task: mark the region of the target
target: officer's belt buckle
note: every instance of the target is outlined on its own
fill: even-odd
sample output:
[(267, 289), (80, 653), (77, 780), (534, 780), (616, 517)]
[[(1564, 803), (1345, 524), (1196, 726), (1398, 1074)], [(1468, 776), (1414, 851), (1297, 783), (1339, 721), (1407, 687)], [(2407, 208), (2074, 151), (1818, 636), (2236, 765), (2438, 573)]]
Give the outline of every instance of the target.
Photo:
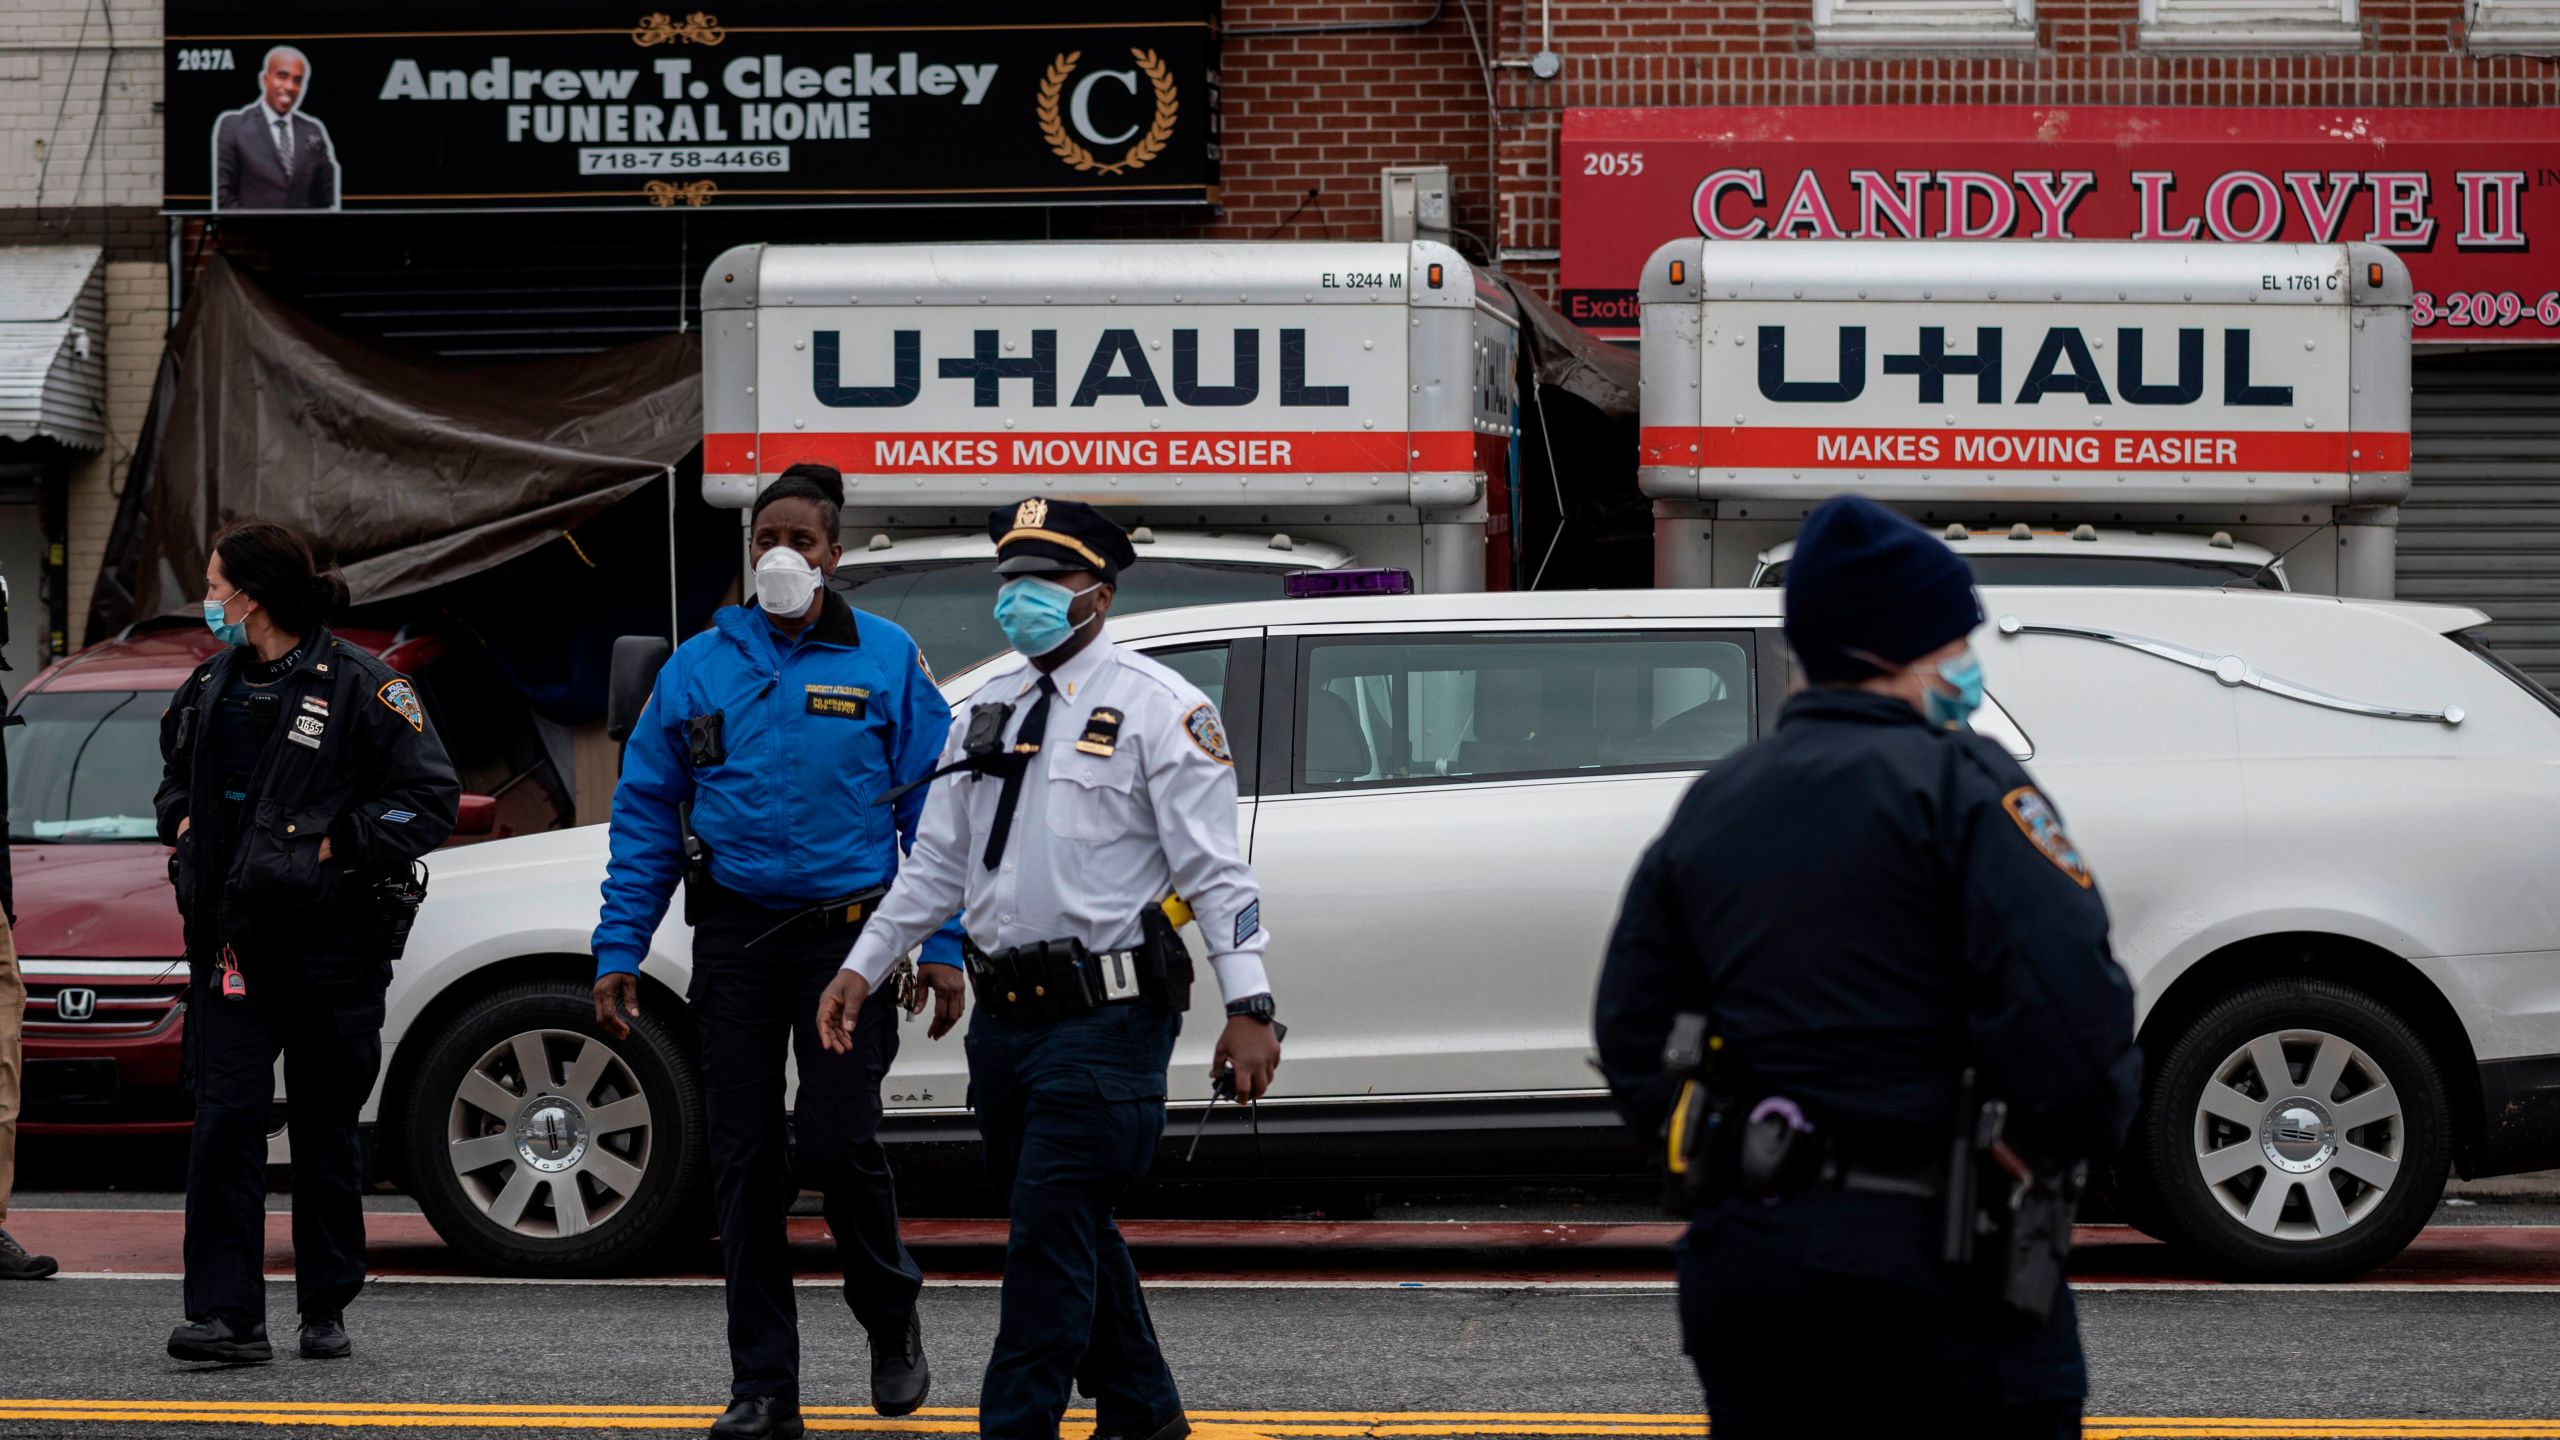
[(1094, 959), (1101, 983), (1105, 1003), (1114, 1003), (1138, 999), (1141, 992), (1140, 971), (1136, 951), (1124, 950), (1095, 955)]

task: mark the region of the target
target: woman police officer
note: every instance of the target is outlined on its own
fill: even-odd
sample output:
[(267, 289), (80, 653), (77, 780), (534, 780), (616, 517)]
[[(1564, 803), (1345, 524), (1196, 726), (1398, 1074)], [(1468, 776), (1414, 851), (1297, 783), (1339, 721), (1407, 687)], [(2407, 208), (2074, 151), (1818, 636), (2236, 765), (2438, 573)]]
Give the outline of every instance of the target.
[[(845, 1263), (845, 1298), (872, 1339), (872, 1403), (882, 1415), (908, 1415), (930, 1388), (916, 1310), (922, 1275), (900, 1240), (893, 1177), (878, 1137), (882, 1079), (898, 1051), (897, 1001), (886, 993), (862, 1012), (850, 1051), (830, 1053), (815, 1030), (819, 998), (911, 840), (926, 797), (919, 787), (891, 807), (875, 803), (886, 791), (932, 770), (951, 719), (913, 640), (893, 623), (856, 612), (822, 583), (837, 565), (842, 479), (826, 465), (797, 464), (761, 492), (751, 519), (755, 602), (724, 609), (666, 662), (628, 746), (612, 813), (610, 866), (594, 945), (598, 1023), (620, 1037), (639, 998), (638, 971), (681, 875), (689, 839), (709, 857), (688, 882), (696, 923), (690, 1000), (707, 1090), (709, 1140), (726, 1281), (734, 1402), (710, 1434), (749, 1437), (800, 1435), (798, 1335), (784, 1224), (796, 1187), (785, 1170), (785, 1051), (796, 1052), (799, 1086), (790, 1139), (801, 1176), (825, 1193), (825, 1215)], [(948, 1033), (963, 1006), (956, 924), (926, 944), (919, 976), (937, 1004), (931, 1037)]]
[(369, 654), (333, 636), (322, 623), (349, 598), (343, 579), (291, 528), (246, 520), (217, 535), (207, 564), (204, 621), (225, 646), (180, 685), (162, 719), (163, 780), (155, 797), (159, 837), (168, 844), (191, 974), (187, 1024), (196, 1094), (184, 1237), (184, 1323), (168, 1339), (170, 1356), (238, 1364), (273, 1358), (263, 1319), (264, 1195), (273, 1063), (283, 1054), (293, 1155), (293, 1225), (301, 1355), (321, 1360), (351, 1354), (341, 1314), (365, 1281), (359, 1110), (377, 1079), (391, 949), (380, 882), (409, 875), (413, 862), (451, 834), (460, 796), (454, 771), (409, 681)]

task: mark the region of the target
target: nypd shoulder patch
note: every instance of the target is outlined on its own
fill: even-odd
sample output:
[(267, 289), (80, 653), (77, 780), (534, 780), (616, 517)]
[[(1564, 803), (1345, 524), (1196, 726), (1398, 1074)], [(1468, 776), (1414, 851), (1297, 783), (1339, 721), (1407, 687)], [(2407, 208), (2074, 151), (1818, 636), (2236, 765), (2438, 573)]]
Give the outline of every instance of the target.
[(1222, 723), (1213, 705), (1203, 702), (1189, 711), (1183, 719), (1183, 728), (1202, 752), (1222, 764), (1233, 765), (1233, 759)]
[(395, 678), (377, 689), (377, 698), (418, 732), (423, 732), (423, 711), (414, 688), (410, 681), (404, 678)]
[(2064, 831), (2057, 812), (2048, 800), (2033, 786), (2020, 786), (2004, 796), (2001, 805), (2031, 844), (2049, 861), (2084, 889), (2093, 888), (2094, 877), (2083, 856)]

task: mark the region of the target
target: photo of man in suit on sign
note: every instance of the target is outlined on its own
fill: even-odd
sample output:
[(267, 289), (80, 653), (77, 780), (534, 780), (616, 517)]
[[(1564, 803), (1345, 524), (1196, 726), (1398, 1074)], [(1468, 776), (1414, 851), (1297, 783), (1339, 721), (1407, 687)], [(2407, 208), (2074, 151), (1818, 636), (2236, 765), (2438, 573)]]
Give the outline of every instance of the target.
[(330, 136), (320, 121), (300, 112), (310, 73), (309, 60), (299, 49), (280, 45), (266, 53), (260, 72), (261, 97), (248, 105), (220, 116), (212, 133), (216, 210), (338, 209), (340, 204), (339, 173)]

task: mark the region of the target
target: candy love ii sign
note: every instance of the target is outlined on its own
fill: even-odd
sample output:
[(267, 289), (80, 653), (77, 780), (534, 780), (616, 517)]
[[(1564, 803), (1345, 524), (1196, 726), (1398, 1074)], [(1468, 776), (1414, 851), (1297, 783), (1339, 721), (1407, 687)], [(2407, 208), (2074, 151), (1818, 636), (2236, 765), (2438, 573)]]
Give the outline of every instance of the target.
[(574, 1), (507, 8), (481, 3), (399, 7), (342, 0), (168, 0), (165, 66), (166, 210), (177, 213), (1063, 204), (1212, 204), (1218, 191), (1216, 0), (1108, 0), (1061, 20), (1057, 7), (1018, 0), (952, 0), (932, 7), (867, 0), (750, 0), (706, 10)]
[(1610, 336), (1635, 336), (1639, 271), (1656, 246), (1686, 234), (1723, 242), (1773, 238), (2136, 240), (2385, 244), (2405, 261), (2415, 286), (2414, 333), (2418, 342), (2555, 342), (2560, 328), (2560, 113), (2510, 109), (2183, 109), (2083, 107), (1801, 107), (1568, 110), (1562, 139), (1562, 308), (1579, 323)]

